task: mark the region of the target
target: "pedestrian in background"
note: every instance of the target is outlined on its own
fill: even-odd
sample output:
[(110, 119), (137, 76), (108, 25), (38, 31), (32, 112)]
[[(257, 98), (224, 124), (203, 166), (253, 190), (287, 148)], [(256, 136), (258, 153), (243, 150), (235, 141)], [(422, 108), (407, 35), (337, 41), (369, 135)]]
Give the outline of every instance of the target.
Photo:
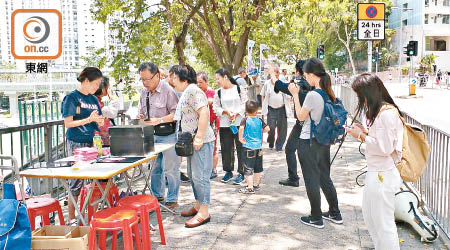
[(403, 123), (400, 117), (400, 111), (385, 87), (383, 83), (375, 74), (367, 73), (363, 73), (357, 77), (352, 84), (352, 88), (355, 92), (358, 98), (358, 113), (365, 111), (364, 115), (368, 122), (369, 130), (360, 124), (353, 125), (347, 132), (352, 136), (366, 143), (365, 155), (367, 162), (367, 171), (364, 188), (362, 208), (364, 220), (366, 224), (376, 250), (383, 250), (388, 249), (393, 250), (400, 249), (394, 214), (395, 206), (395, 194), (400, 188), (402, 180), (394, 162), (392, 155), (395, 154), (401, 159), (403, 139)]
[(217, 177), (217, 172), (216, 168), (218, 163), (218, 159), (219, 159), (217, 152), (217, 136), (219, 132), (219, 128), (220, 124), (219, 119), (214, 112), (212, 108), (215, 94), (215, 90), (209, 87), (209, 81), (208, 76), (205, 72), (201, 71), (197, 73), (197, 84), (200, 89), (205, 93), (208, 100), (208, 104), (210, 113), (210, 125), (213, 129), (216, 139), (214, 142), (213, 161), (213, 167), (210, 178), (213, 179)]
[[(275, 82), (270, 79), (270, 75), (266, 81), (261, 91), (262, 101), (262, 109), (261, 114), (267, 117), (267, 123), (270, 128), (270, 131), (267, 140), (270, 149), (275, 148), (277, 152), (282, 152), (284, 144), (286, 140), (287, 132), (287, 118), (293, 117), (290, 101), (290, 97), (283, 93), (276, 93), (274, 90)], [(278, 66), (274, 66), (273, 69), (276, 78), (278, 81), (280, 73)]]
[(215, 75), (216, 81), (221, 87), (216, 93), (213, 104), (213, 109), (220, 120), (220, 127), (219, 132), (221, 148), (223, 170), (226, 172), (221, 181), (225, 183), (229, 182), (233, 177), (233, 174), (235, 158), (234, 154), (237, 150), (238, 166), (238, 174), (233, 181), (233, 184), (240, 184), (244, 179), (244, 171), (242, 161), (242, 145), (239, 140), (238, 133), (233, 133), (232, 128), (233, 126), (238, 129), (245, 112), (245, 104), (248, 100), (245, 88), (240, 87), (236, 81), (226, 69), (218, 69)]
[[(296, 152), (298, 147), (299, 139), (302, 128), (304, 121), (300, 121), (296, 118), (296, 123), (292, 129), (287, 141), (285, 149), (286, 160), (288, 168), (288, 178), (284, 180), (280, 180), (279, 183), (281, 185), (297, 187), (299, 186), (299, 177), (297, 171), (297, 157)], [(311, 87), (304, 77), (303, 67), (306, 60), (300, 60), (295, 64), (296, 71), (296, 75), (299, 80), (297, 83), (289, 83), (292, 84), (296, 84), (300, 86), (300, 90), (299, 95), (300, 105), (302, 106), (306, 97), (307, 93), (312, 89)], [(276, 79), (275, 72), (271, 71), (271, 77), (272, 81), (275, 81), (275, 85), (274, 90), (277, 94), (280, 91), (290, 96), (292, 95), (288, 88), (289, 84)]]
[[(100, 127), (100, 134), (102, 141), (103, 146), (110, 146), (109, 129), (111, 126), (111, 120), (117, 117), (118, 112), (119, 108), (119, 104), (118, 99), (113, 99), (113, 95), (110, 87), (109, 78), (104, 75), (98, 89), (94, 94), (98, 99), (101, 110), (104, 117), (104, 125)], [(105, 106), (105, 102), (103, 102), (103, 98), (108, 98), (108, 102)]]

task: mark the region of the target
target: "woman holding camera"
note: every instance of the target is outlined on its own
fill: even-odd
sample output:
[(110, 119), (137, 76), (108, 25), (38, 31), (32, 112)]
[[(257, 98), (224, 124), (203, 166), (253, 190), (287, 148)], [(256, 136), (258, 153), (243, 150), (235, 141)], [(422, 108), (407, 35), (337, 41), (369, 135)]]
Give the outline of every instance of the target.
[(190, 65), (181, 65), (174, 69), (174, 74), (173, 78), (176, 91), (183, 92), (177, 107), (175, 118), (180, 121), (180, 131), (195, 134), (193, 142), (194, 151), (192, 156), (187, 157), (187, 169), (193, 190), (196, 204), (188, 210), (181, 212), (181, 216), (186, 217), (195, 216), (185, 222), (186, 227), (191, 228), (199, 226), (209, 222), (211, 217), (209, 213), (208, 207), (210, 203), (210, 179), (213, 163), (213, 154), (215, 137), (214, 132), (209, 124), (209, 115), (208, 100), (204, 92), (197, 86), (196, 81), (197, 76), (195, 71)]
[[(294, 99), (296, 115), (299, 121), (305, 121), (300, 134), (300, 138), (298, 146), (298, 157), (300, 161), (302, 171), (308, 198), (310, 202), (311, 210), (311, 215), (301, 217), (301, 222), (312, 227), (320, 228), (324, 228), (323, 219), (327, 219), (336, 224), (342, 224), (343, 222), (338, 205), (338, 201), (336, 191), (333, 183), (330, 177), (330, 145), (325, 145), (319, 144), (312, 134), (311, 129), (311, 122), (318, 124), (324, 111), (324, 101), (321, 95), (315, 91), (309, 91), (301, 107), (299, 97), (300, 87), (296, 84), (290, 84), (289, 89)], [(303, 67), (304, 74), (306, 79), (311, 86), (324, 91), (333, 102), (336, 98), (331, 88), (331, 81), (330, 77), (325, 71), (323, 64), (317, 58), (311, 58), (306, 61)], [(329, 205), (329, 211), (322, 214), (320, 189), (322, 189)]]
[(369, 73), (363, 73), (357, 77), (352, 84), (352, 88), (358, 96), (358, 113), (364, 110), (369, 128), (369, 131), (360, 124), (357, 124), (347, 129), (348, 133), (354, 137), (366, 143), (366, 156), (368, 170), (365, 180), (362, 208), (364, 220), (375, 246), (375, 250), (384, 249), (399, 249), (399, 242), (394, 214), (395, 206), (395, 194), (400, 188), (402, 181), (393, 159), (393, 155), (397, 154), (398, 158), (401, 158), (403, 139), (403, 123), (400, 117), (400, 111), (380, 79), (376, 75)]

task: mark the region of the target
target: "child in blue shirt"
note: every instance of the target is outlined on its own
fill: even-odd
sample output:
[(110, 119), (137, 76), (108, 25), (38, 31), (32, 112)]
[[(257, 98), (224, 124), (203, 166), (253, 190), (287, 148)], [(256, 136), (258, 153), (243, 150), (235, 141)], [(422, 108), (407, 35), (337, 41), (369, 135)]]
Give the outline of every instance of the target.
[(247, 116), (241, 122), (239, 130), (239, 141), (243, 144), (242, 155), (244, 170), (244, 175), (247, 182), (247, 187), (242, 188), (238, 191), (241, 193), (252, 194), (259, 190), (259, 186), (261, 179), (261, 173), (263, 172), (262, 155), (262, 141), (263, 133), (269, 132), (270, 128), (266, 125), (262, 119), (257, 117), (258, 107), (259, 109), (258, 103), (254, 101), (248, 101), (246, 104), (246, 112)]

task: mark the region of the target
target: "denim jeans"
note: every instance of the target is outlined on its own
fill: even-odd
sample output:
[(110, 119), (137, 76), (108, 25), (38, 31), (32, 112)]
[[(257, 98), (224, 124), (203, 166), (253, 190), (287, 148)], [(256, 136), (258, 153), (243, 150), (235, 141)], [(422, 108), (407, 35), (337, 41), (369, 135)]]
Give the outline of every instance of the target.
[(292, 129), (286, 144), (285, 149), (286, 160), (288, 168), (288, 176), (289, 180), (295, 181), (299, 181), (299, 177), (297, 173), (297, 162), (296, 158), (297, 158), (296, 152), (298, 147), (299, 139), (300, 134), (302, 129), (302, 125), (301, 125), (297, 122)]
[[(286, 140), (287, 132), (287, 120), (286, 111), (284, 106), (280, 108), (276, 109), (272, 108), (269, 105), (268, 109), (267, 124), (270, 129), (267, 141), (268, 141), (269, 145), (273, 147), (275, 142), (275, 145), (276, 150), (281, 151)], [(276, 143), (275, 141), (275, 131), (277, 131), (277, 136)]]
[(340, 214), (337, 196), (335, 188), (330, 176), (330, 146), (319, 144), (314, 138), (311, 145), (309, 139), (300, 139), (298, 146), (298, 153), (306, 189), (311, 208), (311, 215), (314, 221), (322, 218), (321, 199), (320, 188), (323, 192), (329, 205), (329, 212), (332, 216)]
[[(167, 179), (168, 187), (168, 191), (166, 199), (166, 202), (176, 202), (178, 197), (180, 182), (180, 162), (179, 158), (176, 154), (174, 146), (172, 148), (163, 152), (159, 154), (153, 167), (154, 168), (152, 173), (151, 180), (151, 188), (154, 196), (159, 197), (164, 197), (166, 185), (166, 177)], [(166, 136), (154, 136), (154, 143), (176, 143), (176, 133)]]
[(208, 143), (204, 143), (200, 150), (194, 150), (193, 156), (187, 157), (187, 169), (188, 175), (191, 180), (191, 186), (192, 186), (195, 199), (197, 201), (202, 205), (210, 205), (210, 179), (213, 163), (213, 159), (214, 141)]

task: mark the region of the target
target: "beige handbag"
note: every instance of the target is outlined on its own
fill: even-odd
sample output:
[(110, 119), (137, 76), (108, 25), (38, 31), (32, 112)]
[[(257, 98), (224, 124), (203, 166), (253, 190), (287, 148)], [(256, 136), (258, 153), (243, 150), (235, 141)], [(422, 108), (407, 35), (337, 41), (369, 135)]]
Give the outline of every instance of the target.
[[(419, 127), (409, 124), (405, 123), (404, 119), (399, 113), (399, 116), (403, 124), (403, 134), (402, 155), (401, 160), (395, 150), (391, 155), (399, 172), (402, 179), (407, 182), (413, 182), (419, 179), (424, 172), (431, 149), (431, 148), (427, 140), (426, 133)], [(381, 109), (377, 117), (379, 117), (382, 111), (391, 109), (395, 109), (398, 114), (398, 111), (394, 106), (390, 105), (384, 105)]]

